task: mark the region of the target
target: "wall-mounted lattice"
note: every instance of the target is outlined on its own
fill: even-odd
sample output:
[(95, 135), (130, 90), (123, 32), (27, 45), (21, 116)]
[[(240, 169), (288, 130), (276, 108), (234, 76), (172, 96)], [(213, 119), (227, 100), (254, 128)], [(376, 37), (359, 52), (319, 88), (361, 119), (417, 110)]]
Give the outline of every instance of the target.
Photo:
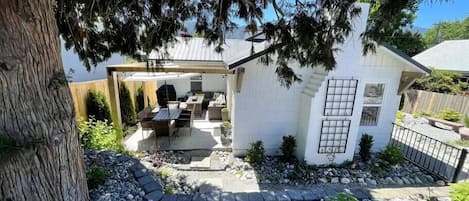
[(357, 88), (358, 80), (354, 79), (330, 79), (327, 86), (326, 97), (324, 111), (324, 116), (352, 116), (353, 110)]
[(343, 119), (341, 120), (323, 120), (322, 122), (320, 138), (318, 153), (345, 153), (350, 125), (350, 120)]

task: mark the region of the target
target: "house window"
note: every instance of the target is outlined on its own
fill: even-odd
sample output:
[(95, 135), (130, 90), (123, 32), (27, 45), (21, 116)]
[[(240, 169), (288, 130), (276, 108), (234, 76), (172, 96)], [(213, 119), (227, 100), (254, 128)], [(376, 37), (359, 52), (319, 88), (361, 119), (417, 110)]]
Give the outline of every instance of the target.
[(352, 116), (355, 98), (357, 88), (358, 80), (352, 79), (329, 79), (328, 82), (326, 94), (326, 98), (324, 110), (324, 116)]
[(365, 86), (364, 97), (364, 104), (361, 117), (360, 125), (363, 126), (374, 126), (378, 125), (378, 123), (380, 112), (384, 94), (384, 84), (366, 84)]
[(318, 153), (345, 153), (350, 125), (350, 120), (343, 119), (345, 120), (323, 120), (322, 123), (320, 139)]
[(360, 124), (362, 126), (376, 126), (378, 122), (380, 107), (374, 106), (366, 106), (364, 107), (363, 107), (361, 119)]
[(202, 91), (202, 76), (195, 76), (190, 78), (191, 82), (190, 83), (190, 90), (194, 92), (198, 92)]

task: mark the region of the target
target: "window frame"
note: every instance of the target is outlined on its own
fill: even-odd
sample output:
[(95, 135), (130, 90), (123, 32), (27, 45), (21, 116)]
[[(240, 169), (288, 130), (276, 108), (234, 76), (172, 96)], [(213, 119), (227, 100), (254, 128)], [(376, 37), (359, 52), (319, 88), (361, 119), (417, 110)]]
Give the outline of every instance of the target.
[[(364, 127), (376, 127), (380, 125), (382, 113), (383, 107), (383, 103), (385, 99), (386, 101), (386, 88), (387, 83), (383, 82), (366, 82), (364, 86), (363, 96), (363, 100), (362, 111), (360, 117), (360, 121), (359, 126)], [(383, 85), (383, 90), (380, 103), (365, 103), (366, 98), (365, 94), (367, 86), (368, 85)], [(366, 107), (376, 107), (378, 108), (377, 113), (375, 124), (371, 125), (362, 125), (363, 112), (365, 108)]]

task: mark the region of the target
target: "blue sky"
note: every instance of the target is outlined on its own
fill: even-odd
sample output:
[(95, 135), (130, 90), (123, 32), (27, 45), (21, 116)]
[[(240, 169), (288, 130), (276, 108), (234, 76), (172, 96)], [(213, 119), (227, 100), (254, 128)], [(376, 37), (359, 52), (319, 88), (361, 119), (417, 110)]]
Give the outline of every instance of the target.
[[(425, 0), (419, 7), (416, 20), (414, 21), (414, 25), (418, 27), (427, 28), (431, 28), (435, 24), (441, 21), (448, 21), (461, 20), (468, 16), (469, 16), (469, 0), (449, 0), (443, 3), (435, 2), (431, 3), (430, 0)], [(264, 11), (264, 19), (271, 19), (275, 18), (275, 14), (270, 6), (268, 9)]]
[(469, 16), (469, 0), (450, 0), (444, 3), (429, 3), (429, 0), (427, 0), (419, 6), (419, 10), (417, 13), (417, 17), (415, 21), (414, 20), (414, 25), (419, 27), (428, 28), (432, 27), (436, 23), (443, 21), (448, 21), (461, 20), (468, 16)]

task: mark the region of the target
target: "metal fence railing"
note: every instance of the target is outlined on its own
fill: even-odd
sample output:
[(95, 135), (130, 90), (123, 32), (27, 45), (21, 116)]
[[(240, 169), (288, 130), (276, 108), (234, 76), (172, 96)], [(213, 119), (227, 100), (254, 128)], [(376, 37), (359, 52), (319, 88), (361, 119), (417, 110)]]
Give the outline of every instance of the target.
[(394, 124), (392, 133), (391, 135), (390, 144), (397, 146), (402, 150), (407, 160), (439, 177), (451, 182), (455, 182), (469, 179), (469, 160), (467, 160), (467, 149), (459, 148), (433, 138), (427, 136), (411, 129), (398, 125)]

